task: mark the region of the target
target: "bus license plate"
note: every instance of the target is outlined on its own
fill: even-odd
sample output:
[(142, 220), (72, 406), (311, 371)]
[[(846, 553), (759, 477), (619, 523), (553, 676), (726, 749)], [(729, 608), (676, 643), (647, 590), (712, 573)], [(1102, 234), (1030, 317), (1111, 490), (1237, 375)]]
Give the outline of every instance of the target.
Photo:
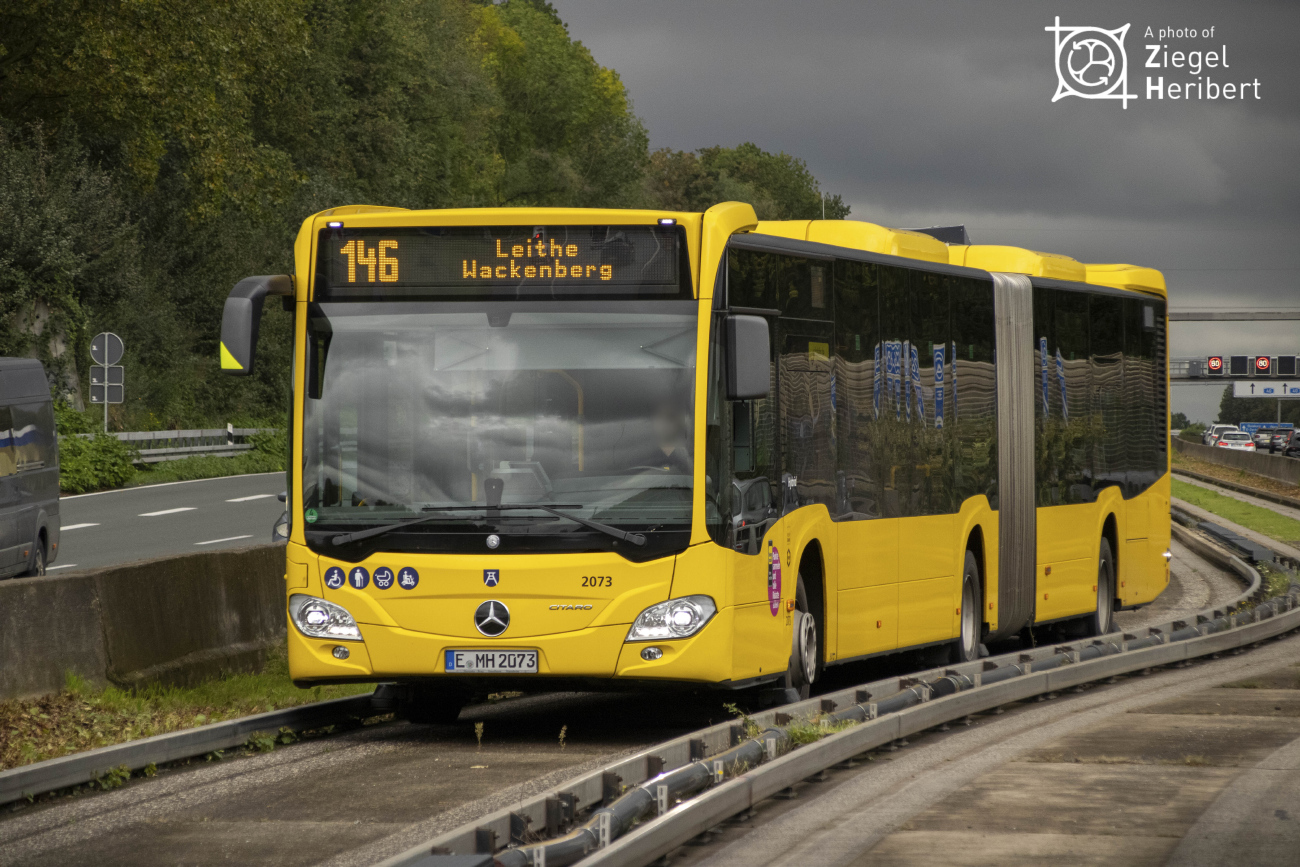
[(446, 650), (445, 655), (445, 670), (450, 673), (491, 673), (495, 672), (510, 673), (537, 673), (538, 652), (534, 650), (515, 651), (493, 650)]

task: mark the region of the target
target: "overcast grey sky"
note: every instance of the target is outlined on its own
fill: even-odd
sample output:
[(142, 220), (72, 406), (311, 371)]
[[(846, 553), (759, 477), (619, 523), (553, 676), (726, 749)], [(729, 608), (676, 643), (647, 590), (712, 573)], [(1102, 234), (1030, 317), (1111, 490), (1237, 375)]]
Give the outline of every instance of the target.
[[(1017, 0), (889, 0), (885, 2), (708, 2), (605, 0), (552, 0), (571, 31), (602, 63), (619, 71), (656, 147), (688, 149), (747, 141), (802, 157), (827, 190), (843, 195), (855, 218), (897, 226), (965, 223), (976, 243), (1004, 243), (1065, 254), (1089, 262), (1130, 262), (1160, 268), (1169, 282), (1171, 308), (1300, 306), (1300, 54), (1300, 2)], [(1057, 83), (1052, 25), (1059, 14), (1062, 24), (1113, 29), (1132, 24), (1126, 39), (1130, 101), (1065, 98), (1053, 104)], [(1300, 353), (1300, 322), (1173, 325), (1171, 354)], [(1198, 80), (1189, 68), (1146, 69), (1146, 44), (1163, 44), (1173, 51), (1226, 51), (1228, 68), (1201, 69), (1216, 83), (1251, 83), (1246, 101), (1146, 99), (1146, 78), (1163, 76), (1166, 84)], [(1208, 422), (1217, 409), (1220, 388), (1175, 387), (1172, 407)], [(1196, 28), (1196, 38), (1158, 37), (1160, 27)]]

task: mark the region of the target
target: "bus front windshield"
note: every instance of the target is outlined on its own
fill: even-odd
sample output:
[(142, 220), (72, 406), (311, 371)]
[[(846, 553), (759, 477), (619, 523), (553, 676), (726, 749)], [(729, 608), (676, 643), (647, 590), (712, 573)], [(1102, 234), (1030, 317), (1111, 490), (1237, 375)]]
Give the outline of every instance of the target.
[[(306, 394), (303, 422), (302, 504), (309, 543), (324, 552), (335, 534), (421, 517), (430, 519), (372, 539), (369, 550), (483, 552), (486, 533), (500, 535), (502, 552), (608, 550), (645, 556), (684, 547), (691, 521), (693, 415), (697, 319), (694, 302), (658, 301), (487, 303), (384, 302), (315, 303), (309, 315)], [(646, 537), (647, 545), (635, 553), (606, 534), (527, 504), (545, 505)], [(498, 496), (505, 509), (488, 511)]]

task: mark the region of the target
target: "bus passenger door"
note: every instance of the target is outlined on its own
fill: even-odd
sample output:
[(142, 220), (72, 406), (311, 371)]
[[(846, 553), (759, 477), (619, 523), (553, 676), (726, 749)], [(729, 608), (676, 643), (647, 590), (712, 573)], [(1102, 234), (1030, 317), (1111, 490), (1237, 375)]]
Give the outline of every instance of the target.
[(733, 676), (738, 680), (769, 675), (776, 671), (784, 672), (790, 656), (790, 614), (781, 599), (794, 597), (793, 584), (786, 586), (787, 574), (784, 528), (780, 524), (776, 486), (770, 476), (772, 418), (774, 399), (730, 402), (725, 409), (729, 417), (731, 481), (729, 485), (734, 613)]

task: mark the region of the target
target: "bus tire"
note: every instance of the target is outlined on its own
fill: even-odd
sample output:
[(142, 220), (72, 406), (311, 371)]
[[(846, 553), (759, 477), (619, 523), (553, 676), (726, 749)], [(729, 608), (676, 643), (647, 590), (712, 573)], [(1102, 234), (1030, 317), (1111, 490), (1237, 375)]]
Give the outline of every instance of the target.
[(423, 684), (408, 686), (399, 702), (397, 715), (405, 718), (413, 724), (451, 724), (457, 721), (461, 710), (468, 702), (469, 696), (459, 689), (453, 687)]
[(1114, 630), (1115, 571), (1113, 554), (1109, 540), (1103, 536), (1100, 543), (1097, 582), (1097, 609), (1089, 620), (1090, 633), (1095, 636), (1104, 635)]
[(977, 560), (973, 551), (967, 550), (965, 555), (961, 593), (960, 620), (959, 635), (951, 646), (951, 663), (963, 663), (978, 660), (980, 656), (981, 597), (979, 587), (979, 569)]
[(812, 684), (817, 678), (820, 660), (821, 641), (817, 621), (810, 609), (802, 575), (797, 580), (795, 612), (794, 610), (792, 648), (787, 670), (782, 682), (783, 688), (797, 692), (800, 700), (809, 698)]

